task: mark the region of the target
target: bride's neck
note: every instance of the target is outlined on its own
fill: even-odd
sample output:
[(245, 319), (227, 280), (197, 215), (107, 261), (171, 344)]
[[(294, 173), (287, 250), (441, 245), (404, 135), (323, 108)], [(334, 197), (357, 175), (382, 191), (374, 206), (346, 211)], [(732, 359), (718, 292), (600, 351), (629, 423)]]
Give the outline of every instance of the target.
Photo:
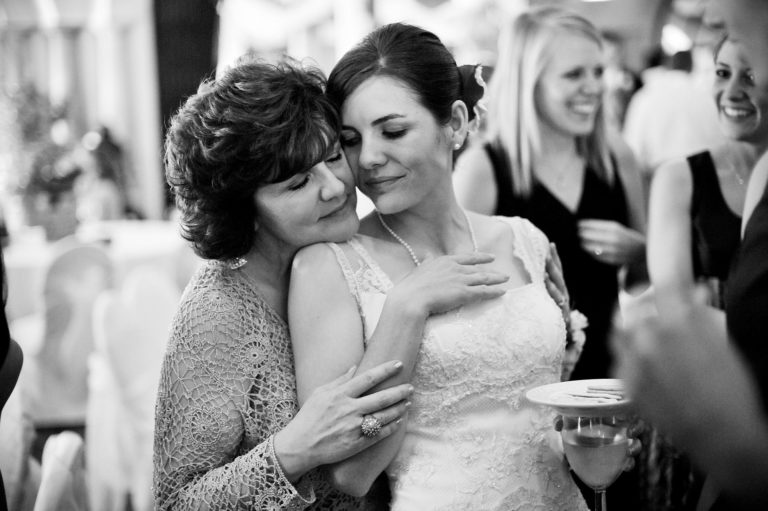
[[(423, 252), (438, 255), (452, 254), (467, 249), (468, 229), (465, 213), (455, 200), (449, 206), (413, 208), (393, 215), (382, 215), (383, 219), (392, 230), (411, 245), (418, 252)], [(390, 238), (390, 234), (383, 228), (380, 228), (380, 235), (386, 239)]]

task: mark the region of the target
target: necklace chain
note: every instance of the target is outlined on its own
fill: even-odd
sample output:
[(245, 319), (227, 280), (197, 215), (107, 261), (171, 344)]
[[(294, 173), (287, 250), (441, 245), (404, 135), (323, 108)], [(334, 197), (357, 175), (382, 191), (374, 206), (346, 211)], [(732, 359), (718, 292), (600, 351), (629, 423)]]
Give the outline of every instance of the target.
[[(417, 267), (420, 266), (421, 262), (416, 255), (412, 247), (387, 224), (381, 214), (377, 210), (377, 216), (381, 224), (388, 233), (400, 244), (404, 247)], [(472, 225), (465, 210), (461, 209), (467, 224), (474, 252), (478, 252), (478, 246), (474, 230)]]

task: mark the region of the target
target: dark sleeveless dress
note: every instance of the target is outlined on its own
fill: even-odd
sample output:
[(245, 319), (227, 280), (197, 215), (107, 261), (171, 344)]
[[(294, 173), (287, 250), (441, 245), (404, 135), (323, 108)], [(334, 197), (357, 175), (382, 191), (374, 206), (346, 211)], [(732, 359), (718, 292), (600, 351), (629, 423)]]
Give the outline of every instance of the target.
[(574, 214), (567, 208), (539, 182), (534, 182), (531, 193), (528, 197), (514, 196), (511, 175), (506, 158), (493, 146), (486, 144), (485, 149), (492, 165), (498, 191), (495, 215), (520, 216), (528, 219), (544, 232), (551, 242), (555, 242), (563, 267), (564, 276), (569, 292), (572, 306), (587, 316), (590, 325), (586, 330), (587, 340), (582, 354), (571, 379), (608, 378), (611, 359), (608, 347), (608, 336), (612, 317), (618, 298), (617, 267), (597, 261), (592, 255), (582, 249), (578, 232), (578, 221), (585, 219), (596, 219), (611, 220), (627, 225), (628, 211), (623, 188), (618, 177), (612, 186), (605, 182), (590, 168), (585, 169), (582, 197)]
[(710, 153), (706, 151), (687, 157), (692, 179), (692, 196), (691, 205), (693, 274), (699, 280), (705, 280), (716, 288), (718, 299), (716, 305), (722, 308), (724, 296), (723, 292), (731, 265), (740, 243), (740, 232), (741, 218), (730, 209), (725, 200), (721, 190), (715, 166)]
[[(708, 150), (687, 157), (692, 180), (690, 215), (691, 221), (691, 245), (694, 276), (698, 282), (705, 282), (714, 293), (712, 305), (722, 308), (724, 301), (723, 293), (731, 264), (740, 243), (740, 217), (729, 208), (722, 193), (714, 162)], [(647, 508), (660, 511), (693, 511), (696, 507), (705, 477), (695, 469), (687, 456), (676, 448), (655, 428), (649, 428), (642, 436), (644, 448), (636, 460), (640, 467), (643, 498)]]

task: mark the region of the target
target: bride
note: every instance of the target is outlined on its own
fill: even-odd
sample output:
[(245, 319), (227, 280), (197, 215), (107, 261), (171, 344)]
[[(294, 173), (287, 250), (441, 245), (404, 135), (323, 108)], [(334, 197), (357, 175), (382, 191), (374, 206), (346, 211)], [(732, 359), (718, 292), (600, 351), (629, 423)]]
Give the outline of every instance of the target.
[[(566, 337), (564, 313), (547, 291), (549, 241), (536, 227), (521, 218), (489, 217), (463, 211), (456, 201), (451, 180), (453, 153), (465, 143), (468, 111), (460, 98), (459, 72), (452, 56), (436, 35), (414, 26), (393, 23), (376, 30), (341, 58), (329, 77), (328, 94), (342, 113), (342, 143), (360, 189), (372, 200), (377, 210), (363, 220), (359, 233), (348, 243), (315, 245), (302, 250), (294, 261), (289, 298), (289, 315), (300, 400), (356, 363), (360, 372), (381, 360), (404, 360), (404, 370), (386, 386), (410, 381), (415, 388), (405, 427), (360, 454), (328, 468), (332, 482), (346, 492), (362, 496), (382, 470), (390, 477), (393, 510), (466, 509), (587, 510), (563, 460), (549, 445), (553, 433), (553, 412), (527, 404), (523, 393), (531, 387), (560, 380)], [(360, 431), (374, 437), (379, 420), (373, 415), (364, 419)], [(464, 306), (452, 308), (454, 293), (466, 294)], [(486, 272), (463, 272), (463, 266), (487, 266)], [(409, 304), (394, 310), (391, 303)]]

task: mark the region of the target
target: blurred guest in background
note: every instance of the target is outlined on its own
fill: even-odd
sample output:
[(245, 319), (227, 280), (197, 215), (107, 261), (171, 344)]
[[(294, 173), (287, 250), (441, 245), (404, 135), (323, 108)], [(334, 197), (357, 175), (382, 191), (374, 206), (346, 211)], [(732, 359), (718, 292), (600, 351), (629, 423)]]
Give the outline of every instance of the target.
[(589, 323), (586, 345), (572, 378), (605, 378), (610, 363), (606, 339), (619, 290), (616, 271), (625, 266), (643, 267), (644, 261), (644, 210), (637, 172), (631, 153), (618, 137), (610, 137), (606, 132), (601, 101), (603, 61), (600, 35), (591, 23), (581, 17), (556, 8), (542, 8), (525, 13), (504, 29), (499, 42), (499, 57), (490, 86), (487, 142), (468, 149), (453, 177), (459, 202), (469, 209), (487, 214), (524, 217), (532, 221), (557, 246), (572, 304), (587, 316)]
[[(634, 94), (627, 108), (622, 134), (638, 160), (643, 179), (644, 186), (648, 186), (655, 170), (662, 164), (674, 158), (680, 158), (720, 144), (724, 138), (718, 127), (717, 114), (711, 100), (711, 44), (703, 48), (696, 48), (669, 55), (660, 50), (661, 59), (658, 65), (647, 68), (641, 74), (643, 86)], [(699, 59), (700, 52), (706, 52), (706, 63)]]
[[(292, 353), (286, 318), (289, 271), (294, 254), (302, 246), (324, 241), (344, 241), (357, 231), (354, 181), (338, 142), (340, 123), (333, 105), (324, 94), (325, 79), (319, 71), (288, 62), (272, 65), (246, 57), (217, 80), (204, 82), (173, 117), (166, 139), (166, 172), (180, 212), (183, 236), (193, 244), (197, 254), (209, 261), (191, 279), (175, 317), (162, 373), (156, 410), (155, 445), (155, 493), (157, 509), (370, 509), (374, 504), (334, 491), (313, 468), (342, 460), (396, 432), (411, 389), (402, 384), (364, 397), (358, 397), (400, 370), (402, 364), (390, 360), (352, 378), (354, 368), (311, 395), (299, 410), (297, 403)], [(373, 434), (364, 428), (363, 416), (375, 413), (381, 427)]]
[(638, 74), (625, 65), (626, 58), (624, 54), (624, 42), (619, 34), (611, 31), (603, 31), (602, 35), (606, 64), (604, 72), (605, 88), (605, 102), (604, 106), (606, 123), (609, 128), (621, 132), (623, 128), (627, 107), (635, 92), (642, 86), (642, 82)]
[(112, 142), (109, 132), (105, 127), (98, 131), (92, 131), (83, 136), (80, 146), (76, 152), (81, 167), (83, 171), (76, 183), (75, 188), (78, 203), (77, 208), (78, 217), (81, 222), (108, 220), (113, 220), (125, 218), (127, 210), (127, 192), (120, 159), (119, 147)]
[[(641, 412), (652, 420), (709, 475), (723, 493), (711, 510), (767, 509), (768, 501), (768, 356), (764, 335), (768, 328), (768, 212), (768, 156), (762, 155), (750, 175), (742, 218), (742, 242), (729, 275), (725, 302), (727, 333), (716, 311), (692, 299), (676, 302), (676, 295), (662, 301), (656, 292), (658, 314), (651, 304), (638, 305), (614, 341), (618, 362), (616, 373), (626, 381), (633, 398)], [(711, 22), (723, 22), (730, 38), (743, 45), (754, 72), (756, 90), (763, 94), (768, 90), (768, 4), (762, 0), (714, 0), (709, 3), (707, 15)]]
[[(768, 95), (755, 87), (753, 72), (741, 44), (724, 38), (716, 48), (714, 94), (721, 126), (729, 141), (706, 151), (661, 166), (654, 177), (651, 197), (648, 248), (648, 264), (651, 281), (662, 300), (673, 299), (677, 302), (689, 300), (696, 282), (704, 282), (711, 287), (712, 304), (721, 309), (724, 286), (732, 261), (740, 242), (740, 227), (747, 182), (753, 166), (768, 144)], [(681, 454), (654, 430), (646, 441), (648, 470), (660, 482), (651, 489), (654, 495), (648, 497), (666, 506), (659, 509), (671, 509), (687, 504), (695, 503), (701, 478), (692, 470), (687, 457)]]
[[(611, 318), (618, 301), (620, 287), (619, 273), (629, 280), (643, 277), (645, 260), (644, 209), (642, 189), (634, 159), (619, 137), (606, 130), (602, 103), (604, 58), (600, 33), (588, 20), (560, 8), (546, 7), (528, 11), (503, 28), (499, 41), (499, 57), (490, 85), (487, 143), (467, 149), (462, 167), (453, 174), (459, 202), (469, 209), (489, 214), (524, 217), (540, 228), (557, 247), (572, 305), (587, 316), (586, 344), (570, 378), (578, 379), (607, 377), (611, 363), (608, 342)], [(638, 500), (632, 474), (621, 477), (608, 491), (609, 506), (635, 510)], [(592, 493), (588, 487), (581, 486), (586, 496)]]
[(650, 277), (655, 289), (663, 292), (664, 296), (679, 294), (681, 299), (689, 298), (696, 281), (704, 280), (713, 285), (715, 304), (722, 309), (722, 288), (740, 241), (741, 216), (748, 182), (753, 166), (768, 146), (768, 92), (755, 87), (753, 70), (742, 44), (724, 38), (716, 48), (715, 63), (714, 97), (722, 130), (729, 140), (709, 150), (663, 165), (654, 178), (650, 205), (648, 259)]

